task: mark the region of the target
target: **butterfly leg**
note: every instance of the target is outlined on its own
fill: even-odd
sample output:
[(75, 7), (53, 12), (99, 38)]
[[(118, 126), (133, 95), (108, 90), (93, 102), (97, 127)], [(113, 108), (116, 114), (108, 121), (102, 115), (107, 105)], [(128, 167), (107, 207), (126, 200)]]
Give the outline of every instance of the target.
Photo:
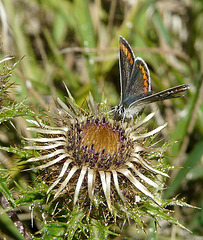
[(125, 119), (126, 113), (124, 111), (122, 122), (122, 126), (123, 128), (123, 124)]

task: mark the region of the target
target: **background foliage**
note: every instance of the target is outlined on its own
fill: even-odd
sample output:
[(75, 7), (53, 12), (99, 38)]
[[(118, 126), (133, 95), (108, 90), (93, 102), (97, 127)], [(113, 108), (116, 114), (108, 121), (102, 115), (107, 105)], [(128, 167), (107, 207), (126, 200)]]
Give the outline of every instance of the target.
[[(173, 197), (180, 193), (180, 198), (185, 197), (188, 203), (202, 208), (203, 166), (202, 162), (203, 144), (202, 134), (203, 130), (203, 86), (202, 82), (203, 64), (203, 2), (199, 0), (177, 0), (167, 1), (143, 0), (137, 1), (97, 0), (93, 1), (81, 0), (66, 1), (62, 0), (48, 0), (44, 1), (36, 0), (1, 0), (0, 5), (0, 21), (1, 41), (0, 58), (10, 55), (15, 56), (14, 63), (25, 56), (14, 68), (12, 60), (0, 62), (1, 74), (6, 79), (12, 74), (10, 82), (14, 83), (7, 93), (8, 99), (0, 102), (1, 106), (7, 107), (7, 113), (0, 111), (0, 143), (2, 151), (0, 153), (0, 162), (1, 172), (0, 191), (5, 193), (11, 203), (18, 195), (18, 188), (26, 188), (31, 179), (26, 179), (20, 171), (18, 164), (19, 157), (26, 158), (26, 153), (18, 153), (16, 146), (22, 146), (22, 136), (30, 137), (26, 129), (26, 122), (21, 116), (30, 115), (47, 110), (51, 107), (55, 98), (60, 97), (63, 101), (66, 93), (63, 80), (80, 106), (91, 91), (97, 102), (105, 96), (112, 107), (119, 102), (118, 36), (121, 35), (126, 38), (133, 48), (135, 55), (143, 58), (149, 66), (152, 80), (152, 89), (157, 92), (173, 86), (185, 83), (189, 84), (191, 88), (184, 98), (168, 101), (158, 104), (159, 109), (156, 120), (158, 125), (168, 122), (168, 126), (163, 133), (163, 137), (173, 144), (169, 151), (167, 161), (172, 165), (182, 167), (171, 172), (171, 177), (168, 181), (168, 188), (164, 193), (164, 197)], [(170, 237), (174, 239), (191, 239), (195, 235), (203, 236), (203, 213), (201, 209), (175, 208), (175, 216), (184, 225), (192, 231), (193, 236), (173, 226), (165, 226), (164, 223), (157, 233), (158, 239), (166, 239)], [(154, 236), (137, 233), (131, 227), (122, 234), (132, 239), (147, 239)], [(18, 216), (30, 225), (30, 208), (22, 206)], [(7, 171), (11, 175), (12, 181), (4, 178)], [(146, 112), (152, 111), (153, 105), (146, 108)], [(10, 233), (14, 232), (15, 237), (15, 230), (9, 229)], [(1, 227), (4, 221), (0, 217)]]

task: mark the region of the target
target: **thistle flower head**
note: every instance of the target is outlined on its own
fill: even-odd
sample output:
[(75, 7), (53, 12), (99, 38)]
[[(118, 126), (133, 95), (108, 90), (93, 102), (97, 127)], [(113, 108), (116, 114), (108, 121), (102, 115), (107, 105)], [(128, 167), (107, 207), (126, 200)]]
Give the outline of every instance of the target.
[(108, 208), (112, 211), (112, 201), (116, 194), (123, 203), (129, 202), (129, 195), (134, 197), (139, 196), (140, 200), (144, 196), (158, 203), (158, 201), (153, 193), (153, 189), (157, 189), (159, 186), (156, 179), (156, 175), (168, 176), (149, 160), (149, 152), (154, 152), (158, 150), (146, 146), (147, 139), (151, 136), (161, 131), (166, 125), (157, 128), (147, 132), (144, 128), (148, 122), (155, 114), (154, 112), (150, 114), (142, 120), (136, 122), (133, 126), (129, 123), (122, 123), (113, 119), (107, 114), (98, 113), (98, 106), (90, 95), (87, 112), (77, 106), (73, 100), (68, 99), (68, 105), (65, 105), (62, 101), (58, 100), (59, 105), (57, 114), (53, 115), (54, 124), (45, 124), (35, 121), (31, 121), (37, 126), (33, 128), (28, 129), (42, 135), (37, 138), (27, 138), (27, 140), (35, 144), (26, 147), (27, 149), (38, 150), (39, 156), (31, 158), (27, 162), (34, 163), (35, 167), (41, 170), (48, 170), (50, 176), (47, 182), (49, 185), (48, 194), (54, 192), (54, 199), (65, 196), (71, 192), (74, 192), (74, 204), (83, 200), (87, 194), (92, 203), (95, 199), (95, 191), (100, 194), (104, 194)]

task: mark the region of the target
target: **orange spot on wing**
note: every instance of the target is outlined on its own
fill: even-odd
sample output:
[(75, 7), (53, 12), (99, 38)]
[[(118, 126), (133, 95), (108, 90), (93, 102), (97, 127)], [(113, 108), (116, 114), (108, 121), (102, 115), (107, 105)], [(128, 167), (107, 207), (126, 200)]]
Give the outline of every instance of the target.
[(142, 71), (144, 82), (144, 87), (145, 85), (144, 92), (146, 92), (148, 91), (148, 85), (149, 87), (147, 72), (144, 67), (144, 66), (141, 65), (139, 66)]
[(130, 63), (132, 66), (133, 64), (133, 60), (131, 56)]
[(121, 51), (123, 51), (126, 56), (127, 56), (129, 60), (131, 65), (133, 65), (134, 62), (133, 61), (132, 55), (128, 49), (128, 48), (124, 46), (125, 45), (121, 43), (120, 46)]
[(128, 50), (128, 58), (130, 61), (132, 57), (130, 52)]
[(126, 56), (128, 55), (128, 50), (123, 44), (123, 50)]

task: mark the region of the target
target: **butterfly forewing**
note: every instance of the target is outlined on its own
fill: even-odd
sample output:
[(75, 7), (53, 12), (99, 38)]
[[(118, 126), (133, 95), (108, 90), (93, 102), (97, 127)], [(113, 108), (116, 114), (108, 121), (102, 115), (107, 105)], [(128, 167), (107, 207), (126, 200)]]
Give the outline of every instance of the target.
[(124, 94), (125, 96), (125, 91), (130, 81), (130, 79), (132, 72), (135, 59), (133, 52), (130, 46), (127, 42), (123, 37), (119, 36), (119, 59), (120, 77), (121, 95), (121, 102), (123, 99)]

